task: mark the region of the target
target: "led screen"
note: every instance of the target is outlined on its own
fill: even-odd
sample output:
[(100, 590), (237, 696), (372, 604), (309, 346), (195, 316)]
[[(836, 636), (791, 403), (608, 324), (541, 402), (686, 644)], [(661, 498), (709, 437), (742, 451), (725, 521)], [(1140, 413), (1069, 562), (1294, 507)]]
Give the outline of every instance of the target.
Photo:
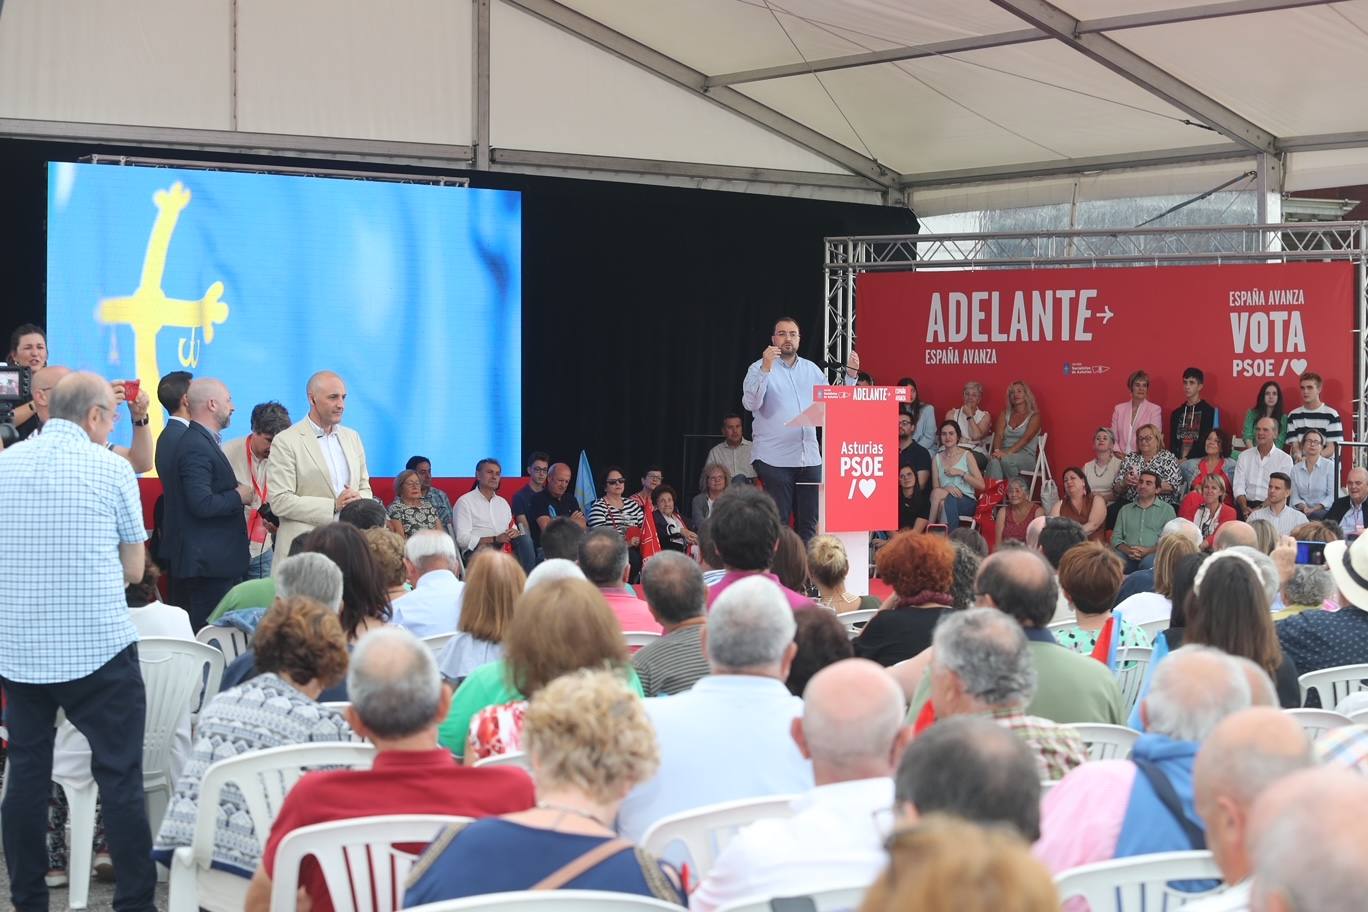
[[(414, 453), (431, 457), (438, 475), (472, 475), (477, 459), (494, 455), (509, 469), (521, 465), (521, 199), (516, 192), (360, 180), (126, 166), (50, 163), (49, 168), (47, 306), (51, 363), (99, 372), (110, 379), (138, 378), (153, 396), (152, 430), (158, 434), (166, 419), (154, 398), (158, 377), (177, 369), (224, 380), (238, 409), (225, 438), (248, 433), (252, 405), (272, 399), (284, 402), (295, 422), (307, 416), (306, 380), (315, 370), (334, 370), (348, 382), (345, 423), (362, 434), (372, 475), (394, 475)], [(122, 409), (114, 441), (127, 444), (132, 429)]]

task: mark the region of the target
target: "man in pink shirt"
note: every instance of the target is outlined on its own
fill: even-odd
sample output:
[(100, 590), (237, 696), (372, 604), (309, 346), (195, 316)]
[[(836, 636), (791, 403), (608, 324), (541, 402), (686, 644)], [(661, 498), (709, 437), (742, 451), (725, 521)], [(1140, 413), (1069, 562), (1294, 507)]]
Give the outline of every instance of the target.
[(779, 586), (790, 606), (795, 609), (813, 604), (809, 597), (784, 587), (770, 570), (781, 528), (778, 510), (770, 496), (753, 487), (738, 485), (729, 488), (717, 499), (708, 523), (710, 536), (727, 573), (709, 588), (707, 601), (709, 609), (720, 594), (733, 583), (750, 575), (762, 575)]
[(624, 538), (612, 528), (600, 527), (590, 530), (579, 544), (578, 563), (586, 578), (597, 586), (615, 615), (624, 632), (643, 632), (662, 633), (662, 626), (654, 618), (646, 602), (628, 593), (625, 588), (629, 568), (628, 549)]

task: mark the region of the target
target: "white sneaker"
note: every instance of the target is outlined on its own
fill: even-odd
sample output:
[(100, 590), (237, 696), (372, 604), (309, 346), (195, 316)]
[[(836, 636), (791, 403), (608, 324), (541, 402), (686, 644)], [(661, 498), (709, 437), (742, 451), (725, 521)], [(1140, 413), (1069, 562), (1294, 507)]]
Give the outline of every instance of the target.
[(66, 872), (62, 870), (51, 870), (45, 876), (46, 885), (50, 888), (54, 888), (67, 886), (68, 882), (68, 876)]
[(115, 873), (111, 858), (108, 853), (97, 853), (94, 858), (93, 868), (94, 874), (98, 882), (103, 883), (113, 883), (115, 880)]

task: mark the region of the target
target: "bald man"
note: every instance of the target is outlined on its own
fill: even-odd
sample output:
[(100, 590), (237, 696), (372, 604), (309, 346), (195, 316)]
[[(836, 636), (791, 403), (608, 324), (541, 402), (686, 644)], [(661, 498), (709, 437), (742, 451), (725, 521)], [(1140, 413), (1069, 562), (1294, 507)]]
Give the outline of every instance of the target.
[(209, 377), (192, 380), (187, 393), (190, 423), (164, 462), (167, 472), (162, 478), (165, 499), (164, 514), (177, 534), (166, 542), (171, 565), (176, 568), (178, 599), (196, 630), (204, 625), (222, 597), (245, 576), (249, 560), (243, 506), (253, 498), (251, 486), (238, 483), (231, 465), (221, 449), (221, 432), (228, 427), (235, 408), (229, 391), (221, 381)]
[(725, 848), (690, 901), (691, 910), (706, 912), (748, 897), (801, 894), (857, 882), (871, 882), (887, 863), (883, 846), (894, 802), (893, 772), (912, 731), (902, 725), (904, 706), (901, 691), (879, 664), (863, 659), (846, 659), (822, 669), (810, 681), (804, 693), (803, 715), (792, 722), (792, 736), (803, 755), (811, 760), (816, 788), (792, 802), (793, 816), (783, 819), (763, 820), (741, 830)]
[(1220, 525), (1215, 534), (1213, 541), (1214, 550), (1222, 550), (1233, 547), (1240, 546), (1258, 548), (1257, 535), (1252, 526), (1242, 521), (1229, 521)]
[(347, 389), (341, 377), (330, 371), (321, 371), (311, 376), (306, 386), (310, 410), (306, 418), (276, 436), (273, 441), (268, 477), (269, 506), (280, 521), (275, 541), (275, 553), (288, 554), (290, 545), (296, 537), (333, 520), (341, 509), (357, 499), (372, 497), (365, 452), (360, 436), (354, 431), (341, 425), (346, 403)]
[[(127, 447), (106, 442), (106, 448), (128, 461), (135, 473), (148, 472), (153, 466), (153, 443), (147, 415), (150, 400), (146, 391), (141, 391), (134, 401), (128, 403), (133, 426), (131, 446)], [(32, 404), (36, 421), (32, 433), (36, 433), (48, 421), (50, 413), (50, 396), (59, 381), (72, 372), (70, 368), (56, 365), (48, 365), (35, 370), (32, 375), (31, 384), (33, 397)], [(123, 380), (112, 384), (115, 393), (116, 405), (125, 402)]]
[(1368, 471), (1361, 467), (1355, 467), (1349, 471), (1346, 481), (1346, 494), (1336, 499), (1327, 512), (1325, 520), (1337, 523), (1345, 537), (1358, 533), (1364, 526), (1365, 501), (1368, 500)]
[(1207, 844), (1229, 889), (1222, 895), (1186, 907), (1197, 912), (1230, 912), (1248, 908), (1253, 871), (1249, 839), (1250, 815), (1256, 800), (1278, 780), (1313, 765), (1311, 748), (1298, 721), (1278, 709), (1264, 706), (1247, 709), (1229, 716), (1219, 724), (1199, 750), (1194, 769), (1195, 808), (1204, 822)]
[(1277, 782), (1255, 802), (1250, 823), (1254, 875), (1251, 907), (1266, 912), (1337, 912), (1361, 908), (1368, 891), (1368, 868), (1363, 861), (1363, 846), (1368, 843), (1368, 780), (1356, 773), (1322, 767), (1297, 772)]

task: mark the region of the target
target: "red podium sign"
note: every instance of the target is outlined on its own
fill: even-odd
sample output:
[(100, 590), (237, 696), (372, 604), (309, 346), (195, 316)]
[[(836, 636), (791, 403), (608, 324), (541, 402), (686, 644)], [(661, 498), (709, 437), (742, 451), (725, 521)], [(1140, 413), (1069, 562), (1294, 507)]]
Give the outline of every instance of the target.
[(904, 387), (820, 386), (814, 388), (814, 401), (825, 405), (824, 438), (825, 527), (827, 532), (856, 532), (896, 529), (898, 521), (898, 462), (897, 403), (910, 401), (910, 389)]

